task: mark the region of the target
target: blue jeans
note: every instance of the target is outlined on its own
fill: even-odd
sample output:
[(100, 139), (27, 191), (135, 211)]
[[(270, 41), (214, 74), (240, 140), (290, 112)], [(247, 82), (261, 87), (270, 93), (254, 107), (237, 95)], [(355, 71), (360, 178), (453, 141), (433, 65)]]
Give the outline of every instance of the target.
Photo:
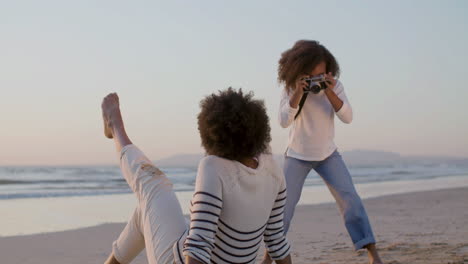
[(323, 161), (305, 161), (290, 157), (285, 156), (284, 171), (287, 188), (287, 199), (284, 214), (284, 221), (285, 233), (287, 232), (297, 204), (300, 198), (302, 190), (305, 180), (312, 168), (320, 175), (327, 185), (339, 208), (340, 212), (344, 219), (345, 226), (351, 238), (356, 250), (360, 249), (371, 243), (375, 243), (374, 236), (368, 218), (367, 214), (360, 198), (356, 191), (350, 174), (339, 152), (335, 151)]

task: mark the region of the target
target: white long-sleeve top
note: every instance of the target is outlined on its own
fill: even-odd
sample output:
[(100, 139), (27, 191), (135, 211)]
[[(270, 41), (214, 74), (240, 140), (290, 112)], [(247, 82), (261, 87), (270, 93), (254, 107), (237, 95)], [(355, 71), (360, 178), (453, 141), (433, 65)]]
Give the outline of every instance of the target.
[(203, 263), (254, 263), (262, 238), (272, 259), (282, 259), (289, 254), (290, 246), (284, 235), (283, 228), (283, 211), (286, 199), (286, 188), (284, 176), (281, 170), (270, 155), (265, 154), (258, 157), (258, 167), (254, 169), (247, 167), (239, 162), (225, 159), (215, 156), (207, 156), (200, 162), (196, 180), (195, 189), (190, 208), (190, 227), (174, 246), (174, 252), (176, 263), (184, 263), (184, 256), (189, 256), (198, 260)]
[(279, 123), (284, 128), (291, 126), (289, 133), (287, 155), (298, 159), (310, 161), (318, 161), (323, 160), (333, 153), (337, 148), (334, 142), (334, 118), (335, 113), (343, 123), (352, 123), (353, 115), (351, 106), (344, 91), (344, 87), (338, 80), (333, 90), (343, 102), (343, 105), (336, 114), (333, 107), (325, 94), (323, 90), (317, 94), (310, 93), (307, 98), (299, 115), (295, 120), (294, 117), (298, 111), (298, 108), (292, 108), (289, 101), (292, 90), (288, 93), (286, 89), (283, 89), (281, 97), (279, 112)]

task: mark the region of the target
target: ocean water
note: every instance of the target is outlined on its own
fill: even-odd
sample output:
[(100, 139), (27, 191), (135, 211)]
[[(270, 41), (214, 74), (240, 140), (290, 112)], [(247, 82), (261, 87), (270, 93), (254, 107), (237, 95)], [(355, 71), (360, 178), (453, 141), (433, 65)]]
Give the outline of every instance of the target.
[[(0, 167), (0, 200), (9, 199), (78, 196), (91, 196), (130, 193), (130, 189), (121, 174), (120, 170), (117, 166), (65, 167), (44, 167)], [(348, 166), (355, 184), (412, 180), (423, 180), (458, 175), (468, 175), (468, 164), (434, 163), (424, 164), (399, 164), (372, 166), (368, 165), (364, 166), (354, 165)], [(195, 180), (197, 168), (160, 168), (173, 181), (175, 192), (190, 191), (194, 189)], [(305, 186), (317, 186), (324, 185), (323, 180), (312, 170), (306, 181)]]
[[(0, 211), (3, 215), (0, 219), (0, 237), (35, 234), (39, 233), (63, 231), (107, 223), (126, 222), (132, 214), (137, 202), (123, 178), (118, 167), (110, 166), (97, 166), (93, 167), (0, 167)], [(358, 192), (362, 199), (402, 193), (461, 187), (468, 187), (468, 165), (461, 163), (442, 163), (438, 163), (381, 165), (377, 166), (348, 166), (352, 175)], [(189, 214), (189, 202), (193, 192), (196, 174), (196, 168), (161, 168), (172, 181), (182, 209), (185, 214)], [(308, 176), (299, 204), (317, 204), (335, 201), (318, 175), (313, 172)]]
[[(45, 166), (41, 167), (0, 167), (0, 200), (5, 199), (33, 198), (56, 197), (83, 196), (91, 196), (130, 193), (131, 191), (128, 186), (121, 173), (119, 167), (115, 166), (61, 167), (52, 167)], [(192, 190), (194, 187), (196, 172), (196, 168), (165, 168), (163, 170), (173, 183), (176, 191), (183, 191)]]

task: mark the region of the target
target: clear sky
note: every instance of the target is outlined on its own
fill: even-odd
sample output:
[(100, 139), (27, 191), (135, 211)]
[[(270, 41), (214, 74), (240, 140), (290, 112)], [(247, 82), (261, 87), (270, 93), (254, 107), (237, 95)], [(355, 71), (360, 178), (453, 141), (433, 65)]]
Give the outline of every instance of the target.
[(354, 122), (350, 125), (336, 124), (336, 141), (340, 150), (365, 149), (392, 151), (407, 155), (444, 155), (468, 157), (467, 77), (468, 73), (468, 1), (95, 1), (0, 1), (0, 164), (85, 164), (116, 163), (116, 157), (112, 143), (103, 137), (100, 104), (107, 92), (118, 92), (129, 136), (154, 160), (175, 154), (202, 152), (196, 122), (200, 99), (214, 91), (231, 86), (254, 91), (257, 98), (264, 98), (271, 121), (274, 152), (281, 153), (286, 146), (287, 130), (278, 126), (277, 115), (281, 88), (276, 81), (277, 63), (281, 53), (300, 39), (317, 39), (329, 49), (339, 61), (342, 71), (341, 79), (354, 110)]

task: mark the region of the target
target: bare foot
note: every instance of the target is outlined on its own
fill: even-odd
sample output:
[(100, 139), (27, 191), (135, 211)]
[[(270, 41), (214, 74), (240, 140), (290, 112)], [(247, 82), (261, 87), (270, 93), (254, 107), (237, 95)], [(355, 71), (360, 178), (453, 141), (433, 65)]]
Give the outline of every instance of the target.
[(119, 105), (119, 98), (117, 94), (115, 93), (110, 93), (104, 98), (101, 106), (102, 110), (103, 119), (104, 125), (104, 135), (108, 138), (112, 139), (113, 137), (113, 130), (112, 128), (114, 124), (120, 121), (121, 122), (122, 120)]
[(369, 256), (369, 263), (372, 264), (384, 264), (380, 258), (380, 257), (375, 258), (370, 256), (370, 253)]
[(375, 244), (370, 244), (368, 245), (367, 245), (369, 261), (370, 264), (383, 264), (383, 261), (381, 260), (376, 248)]
[(270, 257), (267, 251), (265, 249), (264, 254), (264, 256), (261, 262), (261, 264), (269, 264), (273, 263), (273, 261)]

